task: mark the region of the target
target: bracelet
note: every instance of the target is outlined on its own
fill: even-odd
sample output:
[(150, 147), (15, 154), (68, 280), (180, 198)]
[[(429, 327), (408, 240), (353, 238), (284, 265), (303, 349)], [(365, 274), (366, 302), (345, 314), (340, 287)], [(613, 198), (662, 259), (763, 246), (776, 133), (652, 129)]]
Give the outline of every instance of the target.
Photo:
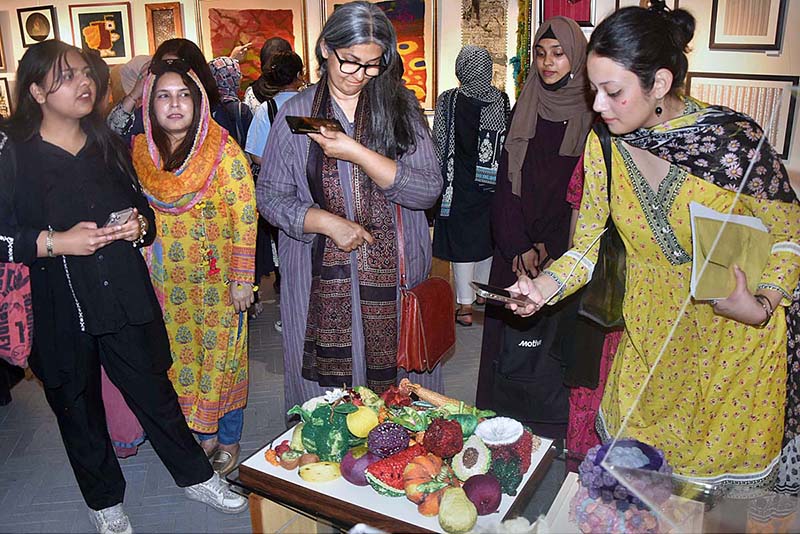
[(134, 248), (144, 243), (145, 236), (147, 235), (148, 225), (148, 221), (143, 215), (139, 214), (137, 218), (139, 224), (140, 234), (139, 238), (133, 241), (132, 244)]
[(53, 241), (54, 233), (53, 229), (49, 229), (46, 238), (46, 245), (47, 257), (51, 258), (55, 257), (54, 251), (53, 249), (54, 245)]
[(766, 326), (769, 322), (774, 312), (771, 302), (767, 296), (759, 294), (754, 295), (754, 296), (764, 310), (766, 314), (765, 318), (762, 322), (757, 325), (760, 328)]

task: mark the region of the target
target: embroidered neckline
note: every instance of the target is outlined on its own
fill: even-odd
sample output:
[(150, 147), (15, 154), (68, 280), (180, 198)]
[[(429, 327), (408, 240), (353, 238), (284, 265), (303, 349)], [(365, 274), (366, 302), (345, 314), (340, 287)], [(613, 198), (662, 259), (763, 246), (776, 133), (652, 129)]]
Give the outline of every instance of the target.
[(671, 264), (678, 265), (692, 261), (692, 257), (679, 243), (668, 216), (680, 189), (687, 177), (687, 171), (671, 163), (669, 170), (655, 192), (633, 161), (632, 157), (621, 141), (614, 140), (623, 159), (635, 193), (647, 220), (652, 233), (662, 252)]

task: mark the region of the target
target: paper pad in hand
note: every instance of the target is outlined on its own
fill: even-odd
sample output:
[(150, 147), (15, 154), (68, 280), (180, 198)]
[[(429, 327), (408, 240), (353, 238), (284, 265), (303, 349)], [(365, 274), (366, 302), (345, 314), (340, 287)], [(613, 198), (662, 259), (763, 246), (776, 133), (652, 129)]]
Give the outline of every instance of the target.
[[(767, 229), (758, 217), (724, 214), (692, 201), (690, 207), (693, 253), (691, 284), (691, 294), (697, 300), (723, 299), (728, 297), (736, 286), (732, 268), (735, 263), (746, 274), (748, 287), (751, 293), (755, 292), (771, 253), (772, 241)], [(721, 227), (726, 219), (729, 219), (712, 253), (712, 246)], [(707, 257), (708, 263), (700, 278), (700, 272)]]

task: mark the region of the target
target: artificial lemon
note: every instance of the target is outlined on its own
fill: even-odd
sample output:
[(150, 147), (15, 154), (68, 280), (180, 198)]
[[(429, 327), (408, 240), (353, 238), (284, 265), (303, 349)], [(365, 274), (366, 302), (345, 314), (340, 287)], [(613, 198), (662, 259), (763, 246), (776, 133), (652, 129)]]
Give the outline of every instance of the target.
[(370, 408), (365, 406), (359, 406), (357, 410), (347, 415), (346, 420), (348, 430), (355, 436), (361, 438), (367, 437), (370, 431), (379, 424), (377, 413)]

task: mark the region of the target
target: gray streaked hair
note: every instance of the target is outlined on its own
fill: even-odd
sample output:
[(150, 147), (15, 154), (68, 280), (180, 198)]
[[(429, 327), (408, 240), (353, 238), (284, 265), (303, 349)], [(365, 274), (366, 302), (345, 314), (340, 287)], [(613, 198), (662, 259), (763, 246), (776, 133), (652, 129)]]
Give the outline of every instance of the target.
[(416, 128), (428, 128), (413, 92), (405, 88), (402, 80), (403, 68), (402, 60), (397, 50), (397, 37), (394, 27), (380, 8), (374, 4), (364, 1), (355, 1), (338, 6), (325, 24), (316, 43), (315, 52), (321, 75), (327, 72), (327, 62), (322, 53), (323, 44), (330, 51), (365, 44), (376, 44), (384, 50), (380, 61), (385, 67), (385, 71), (377, 77), (369, 80), (364, 89), (369, 96), (371, 108), (370, 129), (367, 141), (368, 147), (382, 154), (393, 158), (400, 154), (414, 151)]

